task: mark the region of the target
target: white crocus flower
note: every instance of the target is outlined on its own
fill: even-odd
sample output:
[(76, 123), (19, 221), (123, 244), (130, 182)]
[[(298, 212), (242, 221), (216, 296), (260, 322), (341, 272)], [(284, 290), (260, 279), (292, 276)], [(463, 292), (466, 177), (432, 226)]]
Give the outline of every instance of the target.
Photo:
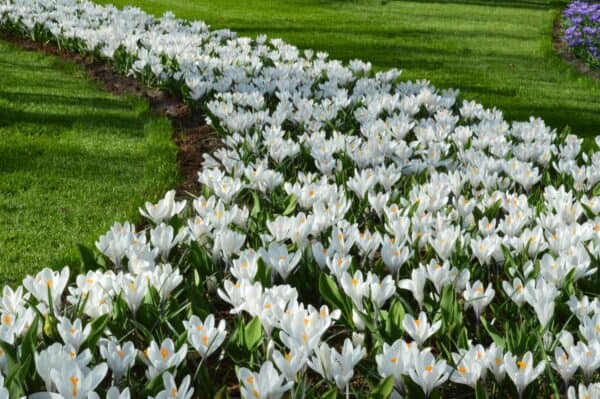
[(492, 300), (494, 298), (495, 292), (490, 282), (487, 288), (484, 289), (483, 283), (478, 280), (472, 285), (468, 282), (463, 294), (465, 301), (465, 308), (472, 307), (475, 313), (477, 321), (479, 320), (483, 310)]
[(332, 256), (328, 256), (326, 260), (326, 264), (328, 268), (332, 275), (336, 276), (337, 280), (341, 279), (344, 274), (349, 268), (352, 262), (352, 256), (348, 255), (342, 255), (336, 252)]
[(380, 376), (385, 378), (391, 376), (394, 380), (394, 385), (398, 391), (403, 391), (404, 389), (403, 375), (407, 375), (409, 369), (413, 364), (415, 358), (419, 353), (416, 345), (399, 339), (391, 345), (384, 343), (382, 353), (377, 355), (376, 356), (377, 369)]
[(226, 325), (225, 320), (221, 320), (217, 326), (215, 326), (215, 317), (211, 314), (203, 321), (195, 315), (192, 315), (189, 321), (184, 321), (183, 323), (188, 335), (188, 341), (193, 348), (204, 358), (208, 357), (220, 347), (224, 341), (227, 334), (225, 329)]
[(502, 284), (503, 289), (508, 297), (519, 307), (525, 302), (524, 292), (524, 288), (523, 284), (519, 278), (515, 278), (512, 283), (512, 286), (508, 281), (503, 281)]
[(459, 353), (452, 353), (452, 358), (456, 366), (456, 370), (452, 373), (450, 378), (452, 382), (467, 385), (473, 389), (476, 389), (478, 381), (486, 375), (488, 360), (486, 352), (481, 345), (475, 345), (477, 346), (470, 347), (469, 350), (459, 349)]
[(373, 305), (374, 305), (376, 309), (381, 309), (384, 305), (387, 300), (393, 296), (396, 292), (396, 284), (392, 277), (393, 276), (388, 275), (381, 280), (376, 274), (369, 272), (367, 276), (367, 281), (369, 285), (369, 296)]
[(157, 249), (159, 254), (161, 255), (164, 262), (168, 261), (169, 254), (172, 248), (176, 246), (187, 236), (187, 232), (185, 229), (181, 229), (175, 237), (174, 227), (161, 223), (151, 230), (150, 233), (152, 245)]
[(240, 368), (237, 373), (238, 379), (240, 382), (240, 392), (243, 399), (280, 399), (285, 393), (291, 389), (294, 383), (291, 381), (285, 382), (285, 376), (278, 374), (271, 361), (268, 361), (263, 364), (258, 372), (253, 372), (246, 368)]
[(136, 276), (126, 274), (120, 276), (119, 282), (120, 286), (120, 291), (123, 299), (124, 299), (132, 313), (135, 315), (137, 311), (148, 291), (148, 282), (149, 278), (144, 274), (140, 274)]
[(132, 342), (119, 343), (112, 340), (102, 340), (99, 344), (100, 352), (101, 356), (105, 359), (109, 368), (113, 374), (114, 382), (117, 383), (123, 378), (135, 363), (138, 352), (135, 348)]
[(410, 279), (405, 279), (401, 280), (398, 284), (399, 288), (409, 290), (413, 295), (413, 296), (418, 303), (420, 308), (422, 308), (424, 299), (424, 289), (427, 278), (427, 273), (425, 269), (421, 266), (417, 268), (412, 270)]
[(2, 296), (0, 298), (0, 311), (3, 313), (15, 314), (20, 313), (30, 296), (30, 293), (23, 293), (23, 286), (19, 286), (14, 290), (8, 285), (3, 288)]
[(171, 190), (166, 193), (164, 198), (160, 200), (155, 204), (146, 201), (145, 210), (141, 208), (139, 210), (142, 216), (150, 220), (157, 225), (163, 222), (168, 222), (173, 217), (181, 213), (185, 207), (187, 201), (175, 201), (175, 190)]
[(572, 386), (569, 387), (567, 393), (567, 399), (600, 399), (600, 383), (594, 383), (587, 386), (583, 384), (579, 384), (576, 391), (576, 388)]
[(193, 396), (194, 388), (189, 385), (191, 385), (191, 377), (188, 375), (184, 377), (180, 385), (178, 387), (174, 377), (170, 372), (165, 372), (162, 377), (163, 377), (164, 390), (158, 393), (154, 399), (189, 399)]
[(397, 276), (402, 266), (404, 265), (411, 255), (411, 251), (409, 247), (403, 244), (397, 244), (395, 239), (391, 239), (386, 235), (383, 240), (381, 251), (381, 256), (384, 263), (392, 275)]
[(354, 347), (350, 339), (346, 339), (341, 353), (333, 348), (329, 347), (326, 343), (322, 343), (316, 351), (314, 356), (308, 362), (309, 366), (327, 380), (335, 382), (339, 390), (348, 390), (348, 385), (354, 374), (354, 368), (359, 361), (365, 356), (366, 350), (361, 346)]
[(589, 343), (591, 343), (595, 341), (600, 342), (600, 313), (596, 313), (591, 317), (585, 316), (581, 319), (581, 323), (579, 327), (579, 331), (585, 340)]
[(504, 362), (504, 356), (503, 349), (494, 343), (492, 343), (486, 352), (487, 356), (487, 367), (489, 371), (493, 374), (497, 382), (501, 384), (504, 380), (506, 373)]
[(286, 245), (275, 242), (269, 244), (268, 249), (260, 248), (259, 251), (260, 256), (270, 268), (278, 273), (284, 281), (286, 281), (291, 272), (295, 269), (299, 262), (302, 255), (302, 252), (289, 253)]
[(0, 373), (0, 399), (8, 399), (10, 398), (10, 394), (8, 390), (4, 385), (4, 378)]
[(158, 291), (161, 301), (164, 301), (168, 299), (173, 291), (183, 282), (183, 277), (178, 268), (173, 269), (173, 267), (169, 264), (163, 264), (156, 267), (156, 269), (152, 272), (147, 274), (150, 284)]
[(426, 397), (428, 397), (433, 390), (447, 381), (451, 372), (451, 368), (447, 364), (445, 360), (436, 361), (433, 355), (428, 350), (417, 354), (415, 357), (412, 367), (408, 370), (408, 374), (415, 383), (421, 387)]
[(246, 239), (245, 235), (229, 229), (223, 229), (215, 231), (214, 238), (213, 254), (218, 255), (222, 255), (225, 260), (229, 261), (233, 255), (239, 255), (241, 249)]
[(308, 359), (303, 349), (292, 349), (284, 354), (279, 351), (275, 351), (273, 354), (273, 361), (279, 370), (286, 378), (289, 381), (295, 382), (299, 372), (304, 369)]
[(62, 339), (65, 344), (70, 345), (77, 351), (78, 351), (81, 345), (88, 337), (91, 332), (91, 324), (87, 324), (85, 328), (82, 327), (82, 323), (80, 319), (76, 319), (73, 323), (72, 321), (65, 317), (60, 319), (60, 322), (57, 326), (58, 331)]
[(151, 379), (159, 375), (172, 367), (177, 367), (182, 363), (186, 356), (187, 352), (187, 344), (183, 344), (179, 351), (176, 351), (174, 342), (170, 338), (166, 338), (159, 347), (155, 341), (152, 341), (150, 345), (144, 353), (145, 356), (141, 358), (148, 364), (148, 369), (146, 373), (148, 378)]
[(516, 387), (518, 392), (519, 398), (523, 398), (523, 395), (527, 386), (541, 375), (545, 368), (545, 363), (543, 360), (534, 366), (533, 357), (532, 352), (527, 352), (520, 361), (516, 359), (518, 358), (510, 353), (506, 353), (504, 357), (505, 368), (507, 374)]
[(28, 276), (23, 280), (23, 286), (39, 301), (48, 306), (52, 303), (55, 310), (59, 308), (62, 302), (62, 295), (68, 282), (70, 272), (68, 267), (64, 267), (60, 272), (45, 268), (34, 277)]
[(587, 381), (590, 381), (592, 376), (600, 366), (600, 342), (596, 341), (593, 341), (588, 344), (580, 341), (578, 344), (571, 348), (570, 352), (574, 359), (581, 369)]
[(253, 281), (256, 274), (258, 270), (258, 262), (259, 256), (257, 252), (251, 249), (241, 252), (239, 257), (232, 262), (231, 272), (233, 276), (240, 280), (247, 279), (245, 280)]
[(47, 390), (52, 391), (55, 387), (52, 378), (51, 372), (65, 366), (65, 365), (73, 363), (73, 368), (77, 367), (86, 370), (88, 365), (92, 358), (92, 355), (89, 349), (86, 350), (78, 355), (74, 348), (68, 346), (64, 346), (58, 343), (54, 343), (54, 344), (34, 355), (35, 366), (37, 372), (44, 382)]
[(570, 355), (569, 351), (565, 351), (561, 346), (556, 346), (554, 353), (554, 361), (552, 367), (556, 370), (566, 384), (570, 380), (576, 371), (579, 365), (578, 364), (575, 357)]
[(113, 386), (108, 390), (106, 395), (106, 399), (130, 399), (131, 397), (130, 391), (129, 388), (125, 388), (123, 391), (119, 391), (118, 387)]
[(88, 371), (82, 369), (74, 362), (64, 364), (58, 369), (52, 369), (50, 373), (52, 381), (58, 392), (64, 399), (80, 399), (87, 398), (89, 394), (93, 393), (96, 388), (102, 381), (106, 375), (108, 368), (105, 363), (101, 363), (93, 369)]
[(559, 293), (557, 288), (552, 284), (546, 282), (543, 278), (539, 278), (535, 281), (530, 281), (526, 284), (524, 296), (527, 303), (532, 306), (539, 320), (542, 329), (546, 327), (554, 314), (555, 300)]
[(369, 292), (369, 282), (364, 279), (361, 271), (359, 269), (352, 277), (348, 272), (344, 272), (340, 280), (340, 284), (345, 294), (349, 296), (352, 300), (354, 304), (359, 310), (363, 310), (363, 298), (367, 296)]
[(441, 321), (430, 324), (425, 313), (426, 312), (420, 312), (417, 320), (411, 314), (406, 314), (403, 321), (403, 325), (404, 329), (417, 344), (420, 348), (426, 340), (437, 332), (441, 327)]

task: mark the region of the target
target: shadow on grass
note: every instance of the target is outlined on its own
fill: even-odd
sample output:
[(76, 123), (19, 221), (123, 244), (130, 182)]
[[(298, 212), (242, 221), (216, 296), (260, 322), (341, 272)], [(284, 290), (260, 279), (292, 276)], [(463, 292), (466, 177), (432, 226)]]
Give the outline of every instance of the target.
[[(111, 112), (80, 112), (76, 110), (71, 113), (68, 109), (62, 112), (57, 112), (53, 113), (38, 111), (26, 111), (14, 106), (9, 107), (4, 107), (0, 105), (0, 127), (4, 127), (37, 126), (44, 125), (40, 132), (44, 134), (49, 134), (54, 129), (58, 135), (65, 127), (84, 126), (89, 130), (97, 130), (99, 131), (117, 129), (121, 129), (120, 133), (132, 137), (143, 137), (143, 120), (136, 114), (132, 113), (131, 116), (125, 116), (116, 109)], [(34, 103), (44, 104), (44, 100), (34, 95), (30, 101)], [(71, 101), (76, 102), (80, 100), (76, 98)], [(31, 134), (35, 134), (35, 130), (31, 130)], [(68, 102), (72, 100), (64, 100)]]

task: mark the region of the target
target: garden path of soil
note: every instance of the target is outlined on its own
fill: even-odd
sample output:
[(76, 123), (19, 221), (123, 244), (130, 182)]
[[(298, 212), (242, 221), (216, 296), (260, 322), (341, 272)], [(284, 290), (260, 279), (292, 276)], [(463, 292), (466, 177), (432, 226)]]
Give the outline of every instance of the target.
[(41, 43), (17, 37), (5, 32), (0, 32), (0, 39), (4, 40), (17, 45), (24, 49), (34, 51), (40, 51), (83, 66), (91, 77), (106, 90), (116, 95), (135, 95), (147, 98), (151, 112), (166, 117), (171, 121), (173, 129), (172, 139), (178, 148), (178, 155), (177, 159), (182, 179), (177, 190), (179, 196), (188, 193), (200, 193), (200, 184), (197, 180), (197, 173), (201, 168), (203, 160), (203, 154), (219, 146), (220, 141), (210, 126), (206, 124), (204, 115), (199, 110), (193, 110), (186, 104), (179, 99), (160, 89), (146, 87), (133, 77), (120, 74), (113, 69), (108, 63), (92, 59), (91, 57), (62, 51), (56, 45), (49, 43)]
[(570, 51), (568, 46), (563, 39), (561, 23), (561, 14), (559, 14), (554, 21), (552, 38), (554, 51), (568, 64), (580, 73), (591, 77), (597, 80), (600, 80), (600, 71), (591, 69), (587, 63), (577, 57)]

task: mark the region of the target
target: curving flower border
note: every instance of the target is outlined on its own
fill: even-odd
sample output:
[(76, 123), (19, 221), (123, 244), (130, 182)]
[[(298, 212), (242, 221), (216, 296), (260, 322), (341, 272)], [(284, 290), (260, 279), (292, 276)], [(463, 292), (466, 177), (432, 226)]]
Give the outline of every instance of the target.
[(347, 65), (310, 50), (302, 51), (278, 39), (239, 38), (229, 30), (212, 31), (203, 23), (178, 20), (171, 13), (156, 19), (135, 8), (118, 9), (72, 0), (11, 0), (0, 6), (1, 29), (107, 60), (120, 71), (173, 92), (210, 115), (208, 121), (223, 138), (224, 147), (206, 155), (199, 179), (205, 189), (201, 197), (179, 200), (172, 191), (156, 204), (147, 203), (139, 212), (153, 224), (142, 232), (129, 223), (117, 223), (96, 242), (97, 251), (82, 249), (85, 274), (45, 269), (16, 288), (5, 287), (0, 301), (0, 398), (32, 394), (32, 398), (227, 397), (237, 380), (240, 395), (247, 398), (314, 397), (451, 397), (469, 388), (478, 396), (545, 397), (565, 391), (570, 398), (598, 395), (600, 358), (600, 303), (596, 300), (600, 246), (600, 156), (576, 137), (550, 129), (539, 119), (508, 124), (500, 111), (467, 101), (456, 105), (457, 90), (438, 91), (426, 81), (399, 82), (397, 69), (373, 74), (368, 63), (356, 60)]

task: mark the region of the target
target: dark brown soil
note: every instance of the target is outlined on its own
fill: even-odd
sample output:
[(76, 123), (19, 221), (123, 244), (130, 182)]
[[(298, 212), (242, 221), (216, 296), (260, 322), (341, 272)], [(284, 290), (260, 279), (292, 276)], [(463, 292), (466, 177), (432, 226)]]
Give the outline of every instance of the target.
[(106, 90), (118, 96), (137, 95), (146, 98), (153, 113), (167, 117), (173, 126), (173, 141), (178, 147), (178, 162), (182, 178), (180, 185), (177, 189), (179, 196), (188, 193), (198, 194), (200, 190), (200, 184), (197, 180), (197, 173), (201, 168), (203, 160), (203, 154), (212, 150), (220, 145), (220, 140), (212, 128), (205, 123), (205, 117), (201, 111), (192, 109), (181, 100), (160, 89), (146, 87), (133, 77), (120, 74), (113, 69), (109, 64), (96, 60), (91, 57), (63, 51), (53, 44), (35, 42), (31, 40), (20, 38), (5, 32), (0, 32), (0, 39), (13, 43), (27, 50), (40, 51), (83, 66), (92, 78)]
[(561, 15), (560, 13), (554, 21), (553, 32), (553, 47), (556, 53), (578, 72), (586, 75), (598, 80), (600, 80), (600, 71), (593, 69), (584, 61), (578, 58), (570, 51), (568, 46), (563, 39), (561, 23)]

